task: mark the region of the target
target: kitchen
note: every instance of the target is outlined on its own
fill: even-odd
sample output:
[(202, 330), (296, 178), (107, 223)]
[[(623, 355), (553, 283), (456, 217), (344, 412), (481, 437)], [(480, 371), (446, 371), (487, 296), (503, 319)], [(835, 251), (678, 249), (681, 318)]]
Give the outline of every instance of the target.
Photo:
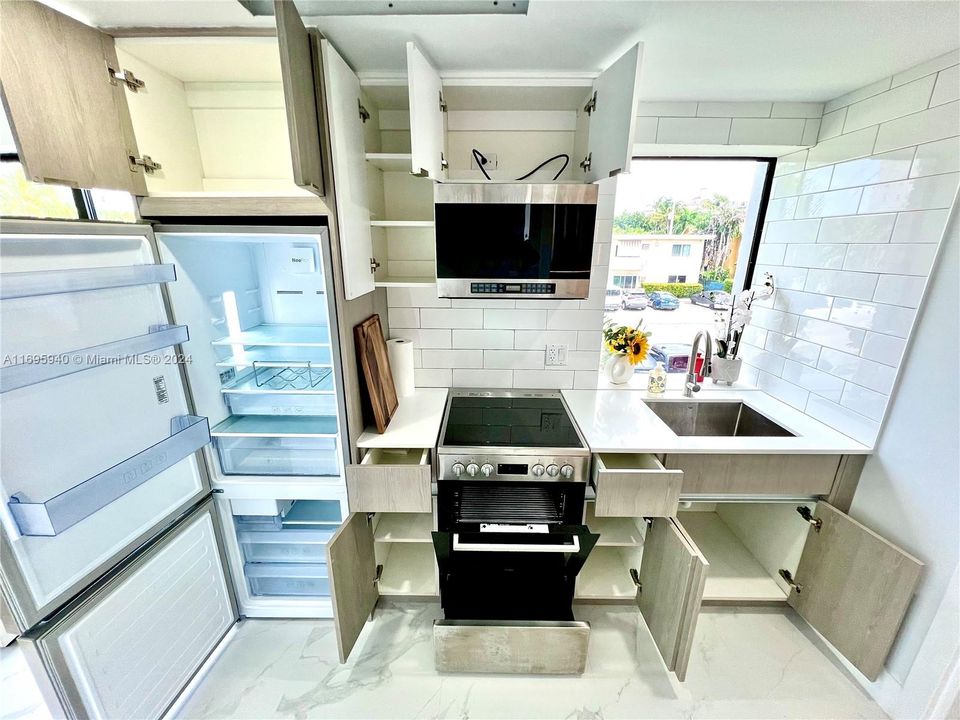
[[(476, 717), (955, 717), (958, 685), (957, 507), (957, 191), (960, 151), (958, 16), (954, 3), (594, 3), (588, 20), (579, 2), (443, 3), (224, 2), (192, 5), (78, 0), (49, 4), (3, 0), (0, 67), (5, 112), (3, 226), (0, 230), (2, 536), (3, 712), (4, 717), (387, 717), (469, 715)], [(603, 333), (615, 209), (637, 157), (763, 158), (743, 227), (732, 291), (750, 304), (733, 378), (718, 383), (729, 336), (711, 326), (670, 362), (662, 394)], [(697, 50), (690, 27), (742, 38), (722, 61)]]

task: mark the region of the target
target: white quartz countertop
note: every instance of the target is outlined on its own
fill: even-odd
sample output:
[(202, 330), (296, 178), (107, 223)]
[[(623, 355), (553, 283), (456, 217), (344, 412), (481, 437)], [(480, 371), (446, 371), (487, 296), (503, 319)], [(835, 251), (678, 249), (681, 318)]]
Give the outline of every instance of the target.
[(448, 392), (447, 388), (417, 388), (412, 396), (399, 398), (398, 408), (383, 434), (378, 433), (375, 427), (369, 425), (360, 436), (357, 442), (358, 448), (432, 448), (436, 446), (446, 404)]
[(795, 437), (756, 437), (678, 436), (644, 403), (644, 399), (686, 402), (681, 390), (667, 390), (663, 395), (651, 396), (643, 389), (562, 390), (563, 395), (573, 416), (592, 452), (614, 452), (760, 454), (772, 453), (795, 454), (868, 454), (871, 449), (758, 390), (738, 389), (709, 390), (705, 388), (691, 400), (702, 403), (740, 401), (793, 433)]

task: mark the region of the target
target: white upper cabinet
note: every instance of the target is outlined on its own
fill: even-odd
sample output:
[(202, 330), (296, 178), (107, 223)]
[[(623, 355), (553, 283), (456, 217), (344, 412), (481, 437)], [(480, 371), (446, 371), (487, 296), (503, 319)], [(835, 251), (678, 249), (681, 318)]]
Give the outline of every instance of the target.
[(446, 179), (445, 136), (445, 109), (442, 84), (439, 73), (420, 49), (412, 42), (407, 42), (407, 66), (411, 139), (412, 173), (439, 181)]
[(353, 299), (374, 290), (374, 266), (364, 134), (364, 118), (369, 116), (361, 101), (361, 91), (358, 77), (334, 47), (326, 39), (321, 41), (328, 124), (331, 142), (331, 152), (336, 188), (335, 196), (343, 273), (346, 299)]
[(642, 57), (642, 44), (638, 43), (620, 57), (595, 80), (592, 91), (587, 97), (578, 117), (574, 162), (579, 164), (583, 171), (583, 178), (590, 183), (629, 170), (634, 141), (640, 72)]

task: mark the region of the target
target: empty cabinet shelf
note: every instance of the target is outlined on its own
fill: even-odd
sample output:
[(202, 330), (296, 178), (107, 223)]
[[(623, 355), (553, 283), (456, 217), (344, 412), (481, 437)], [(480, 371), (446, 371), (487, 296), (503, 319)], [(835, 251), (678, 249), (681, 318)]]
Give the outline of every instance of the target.
[(95, 476), (44, 502), (32, 502), (21, 494), (15, 494), (7, 504), (22, 535), (51, 536), (59, 534), (162, 472), (199, 449), (211, 440), (207, 418), (187, 415), (173, 418), (169, 437)]
[(242, 348), (229, 357), (216, 363), (217, 367), (232, 367), (236, 368), (253, 367), (253, 363), (269, 362), (278, 363), (304, 363), (308, 362), (315, 366), (332, 366), (331, 348), (327, 346), (308, 347), (274, 346), (251, 346)]
[(317, 347), (330, 346), (329, 328), (325, 326), (300, 325), (262, 324), (233, 335), (212, 342), (213, 346), (228, 346), (232, 345), (253, 346)]
[(159, 265), (144, 265), (27, 272), (5, 273), (0, 276), (0, 299), (8, 299), (115, 288), (160, 283), (172, 282), (176, 280), (175, 266), (169, 264)]
[(326, 545), (335, 530), (293, 529), (286, 528), (279, 531), (238, 531), (238, 539), (247, 562), (286, 563), (324, 563), (326, 556)]
[(152, 328), (147, 334), (86, 348), (69, 351), (56, 356), (64, 361), (40, 364), (24, 363), (3, 367), (0, 371), (0, 393), (5, 393), (10, 391), (105, 365), (121, 362), (124, 358), (135, 357), (186, 342), (190, 339), (187, 326), (181, 325), (163, 325)]
[(380, 169), (384, 171), (388, 171), (411, 172), (412, 166), (412, 153), (366, 153), (365, 157), (368, 162)]
[(326, 564), (291, 564), (245, 563), (244, 572), (249, 582), (252, 594), (257, 595), (286, 596), (329, 596), (329, 578)]

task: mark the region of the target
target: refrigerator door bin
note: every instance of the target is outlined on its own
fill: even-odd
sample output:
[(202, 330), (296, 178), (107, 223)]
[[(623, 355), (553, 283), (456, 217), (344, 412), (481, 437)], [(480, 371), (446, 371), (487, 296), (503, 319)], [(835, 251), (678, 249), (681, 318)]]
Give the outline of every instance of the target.
[(171, 264), (157, 265), (146, 264), (142, 265), (71, 269), (65, 270), (4, 273), (2, 285), (0, 285), (0, 300), (47, 295), (172, 282), (176, 280), (175, 267)]
[(216, 444), (222, 471), (226, 475), (251, 475), (336, 476), (340, 474), (336, 438), (272, 437), (242, 437), (216, 437)]
[(198, 450), (210, 441), (209, 425), (206, 418), (190, 415), (173, 417), (169, 437), (45, 502), (31, 502), (21, 493), (15, 493), (7, 504), (23, 536), (54, 536), (73, 526)]
[(289, 564), (245, 563), (244, 572), (249, 582), (252, 595), (291, 596), (330, 596), (327, 564)]
[(238, 540), (248, 563), (325, 563), (326, 545), (335, 530), (289, 529), (277, 531), (238, 531)]

